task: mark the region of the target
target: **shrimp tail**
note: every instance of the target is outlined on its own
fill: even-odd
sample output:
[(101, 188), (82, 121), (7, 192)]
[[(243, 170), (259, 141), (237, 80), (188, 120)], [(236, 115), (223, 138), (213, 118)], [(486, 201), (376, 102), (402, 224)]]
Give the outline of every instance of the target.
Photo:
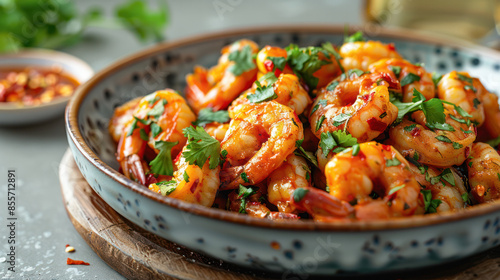
[[(323, 191), (313, 188), (299, 188), (294, 191), (294, 195), (290, 199), (294, 206), (298, 209), (306, 212), (314, 216), (339, 217), (339, 218), (354, 217), (354, 208), (347, 202), (339, 199)], [(300, 200), (295, 200), (300, 196), (299, 193), (304, 194)]]
[(146, 185), (147, 182), (146, 177), (146, 172), (150, 170), (149, 169), (143, 160), (136, 154), (131, 154), (133, 155), (127, 156), (125, 160), (121, 161), (121, 167), (123, 172), (125, 176), (136, 179), (140, 184)]

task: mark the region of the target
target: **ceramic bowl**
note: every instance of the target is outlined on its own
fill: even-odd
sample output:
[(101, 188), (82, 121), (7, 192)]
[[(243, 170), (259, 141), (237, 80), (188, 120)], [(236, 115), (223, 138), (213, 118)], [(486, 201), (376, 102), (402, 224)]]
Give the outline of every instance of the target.
[[(244, 266), (283, 273), (284, 280), (296, 274), (302, 277), (321, 274), (332, 275), (360, 274), (430, 266), (459, 259), (491, 248), (500, 242), (500, 202), (481, 205), (463, 211), (382, 221), (356, 222), (341, 224), (315, 223), (311, 221), (291, 222), (274, 222), (220, 210), (202, 207), (160, 195), (128, 179), (117, 171), (119, 166), (115, 160), (115, 146), (107, 130), (108, 121), (116, 107), (133, 98), (167, 87), (182, 91), (185, 86), (185, 76), (198, 64), (210, 66), (215, 64), (223, 46), (242, 38), (248, 38), (263, 46), (267, 44), (286, 46), (292, 42), (301, 46), (318, 45), (326, 41), (341, 45), (343, 39), (344, 27), (299, 27), (295, 26), (241, 30), (208, 35), (159, 45), (123, 59), (97, 74), (78, 90), (66, 109), (66, 125), (69, 144), (80, 171), (94, 190), (116, 211), (134, 223), (153, 233), (179, 244), (222, 260)], [(481, 48), (471, 48), (416, 35), (411, 32), (382, 30), (376, 35), (368, 38), (394, 43), (399, 52), (410, 61), (424, 63), (429, 71), (448, 72), (453, 69), (469, 71), (471, 75), (480, 77), (489, 90), (496, 91), (500, 89), (497, 77), (500, 72), (500, 54)]]
[[(81, 84), (90, 79), (94, 73), (91, 67), (85, 62), (71, 55), (57, 51), (41, 49), (27, 49), (19, 52), (0, 55), (0, 67), (12, 67), (16, 68), (29, 66), (50, 67), (54, 65), (60, 66), (64, 72), (72, 76)], [(62, 117), (66, 106), (71, 97), (59, 97), (50, 102), (38, 105), (23, 105), (11, 103), (0, 103), (0, 125), (8, 126), (32, 124), (44, 121), (60, 116)]]

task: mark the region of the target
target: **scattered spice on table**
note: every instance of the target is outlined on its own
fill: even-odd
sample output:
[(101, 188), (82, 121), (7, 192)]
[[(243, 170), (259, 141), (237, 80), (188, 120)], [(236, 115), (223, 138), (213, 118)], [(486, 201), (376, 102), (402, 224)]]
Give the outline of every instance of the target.
[(67, 265), (90, 265), (89, 263), (79, 260), (74, 260), (70, 258), (67, 258)]

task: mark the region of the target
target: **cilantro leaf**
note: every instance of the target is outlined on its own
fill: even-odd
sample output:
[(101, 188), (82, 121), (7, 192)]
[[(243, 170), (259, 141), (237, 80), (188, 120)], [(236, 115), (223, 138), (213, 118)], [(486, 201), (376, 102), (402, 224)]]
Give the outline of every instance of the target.
[(308, 189), (302, 188), (297, 188), (293, 193), (293, 200), (296, 202), (300, 202), (305, 196), (309, 191)]
[(229, 121), (230, 119), (227, 111), (224, 110), (214, 111), (213, 112), (211, 108), (205, 108), (199, 111), (197, 120), (192, 123), (193, 125), (198, 126), (205, 126), (205, 125), (213, 122), (224, 123)]
[(458, 73), (457, 74), (458, 79), (468, 83), (471, 85), (473, 84), (473, 80), (472, 78), (462, 74)]
[(437, 87), (443, 76), (443, 75), (438, 74), (435, 72), (433, 72), (432, 75), (432, 80), (435, 86), (436, 89)]
[(246, 203), (247, 203), (246, 199), (250, 196), (256, 193), (256, 190), (253, 189), (252, 186), (250, 186), (246, 187), (240, 184), (238, 190), (238, 195), (239, 199), (241, 199), (239, 211), (239, 213), (246, 214), (245, 207), (246, 209)]
[(184, 136), (188, 138), (188, 143), (186, 148), (182, 155), (186, 160), (190, 164), (196, 164), (201, 169), (209, 158), (209, 168), (212, 169), (216, 168), (219, 165), (221, 149), (219, 141), (211, 137), (202, 127), (198, 127), (194, 128), (191, 126), (183, 129)]
[(439, 135), (435, 137), (437, 140), (447, 143), (452, 143), (452, 142), (447, 136), (441, 135)]
[(336, 148), (333, 152), (339, 152), (344, 149), (353, 146), (357, 144), (357, 139), (346, 133), (340, 130), (330, 132), (323, 132), (320, 136), (320, 141), (319, 145), (323, 151), (323, 155), (326, 157), (331, 150), (336, 147), (343, 148), (338, 150)]
[(407, 114), (418, 110), (422, 110), (430, 127), (445, 123), (445, 117), (443, 103), (440, 99), (434, 98), (427, 101), (423, 95), (415, 89), (413, 91), (413, 102), (404, 103), (398, 100), (390, 100), (398, 109), (398, 114), (397, 121), (401, 121), (403, 117)]
[(153, 136), (153, 137), (157, 137), (162, 131), (162, 129), (159, 125), (155, 123), (151, 123), (150, 128), (151, 128), (151, 132)]
[[(286, 58), (284, 57), (273, 57), (267, 56), (269, 57), (265, 58), (273, 62), (273, 71), (274, 69), (278, 69), (282, 72), (286, 65)], [(273, 73), (272, 73), (273, 75), (275, 74)]]
[(421, 77), (413, 73), (409, 73), (404, 77), (403, 77), (400, 83), (401, 85), (401, 87), (403, 87), (414, 82), (420, 81)]
[(236, 63), (227, 68), (229, 69), (228, 70), (236, 76), (239, 76), (245, 72), (255, 68), (255, 63), (253, 62), (251, 46), (247, 45), (240, 50), (236, 50), (230, 53), (228, 57), (229, 61), (234, 61)]
[(327, 42), (327, 43), (322, 44), (323, 49), (330, 53), (334, 56), (335, 60), (341, 71), (343, 74), (345, 71), (345, 70), (340, 62), (340, 61), (342, 58), (338, 52), (336, 51), (331, 43)]
[(318, 101), (316, 105), (315, 105), (311, 111), (310, 115), (311, 115), (318, 109), (320, 105), (324, 107), (327, 105), (327, 99), (322, 99), (318, 100)]
[(350, 36), (345, 37), (344, 39), (344, 43), (361, 42), (363, 42), (367, 40), (363, 37), (363, 33), (360, 31), (358, 31), (356, 32)]
[(147, 116), (151, 116), (156, 119), (158, 119), (164, 112), (164, 105), (168, 104), (166, 103), (168, 102), (164, 99), (162, 99), (161, 102), (157, 102), (154, 107), (150, 110), (148, 111)]
[(169, 23), (169, 10), (167, 4), (160, 0), (158, 7), (154, 9), (148, 9), (147, 1), (131, 0), (117, 8), (116, 12), (116, 16), (126, 28), (135, 33), (140, 39), (144, 41), (151, 37), (158, 42), (164, 39), (163, 31), (165, 26)]
[(257, 88), (253, 94), (249, 94), (247, 95), (247, 99), (252, 103), (259, 103), (272, 100), (278, 98), (277, 94), (274, 91), (274, 89), (272, 85), (262, 86), (261, 85), (259, 81), (254, 82), (257, 84)]
[(189, 181), (189, 177), (190, 178), (186, 171), (183, 173), (183, 178), (186, 183), (190, 182)]
[(401, 66), (394, 66), (390, 65), (389, 68), (395, 75), (398, 79), (399, 78), (401, 70)]
[(390, 159), (386, 159), (386, 167), (388, 167), (397, 166), (401, 164), (401, 163), (397, 158), (394, 158)]
[(329, 84), (328, 85), (326, 88), (328, 91), (334, 91), (337, 86), (339, 85), (339, 81), (334, 81)]
[(341, 113), (337, 115), (332, 119), (334, 127), (335, 126), (339, 126), (347, 121), (348, 121), (351, 116), (352, 115), (348, 114)]
[(295, 75), (304, 80), (304, 82), (308, 85), (310, 89), (314, 89), (317, 86), (319, 79), (313, 75), (318, 70), (324, 65), (333, 63), (331, 61), (323, 60), (319, 59), (319, 54), (321, 51), (324, 55), (326, 51), (320, 47), (315, 47), (299, 48), (296, 44), (291, 44), (285, 48), (287, 52), (287, 62), (292, 69)]
[(440, 199), (432, 199), (432, 194), (430, 190), (421, 190), (421, 192), (423, 195), (424, 201), (424, 205), (425, 213), (435, 213), (437, 208), (442, 202)]
[(173, 164), (171, 156), (171, 150), (174, 146), (178, 144), (178, 141), (174, 142), (162, 141), (155, 141), (154, 145), (159, 151), (158, 155), (149, 164), (151, 168), (152, 173), (162, 175), (173, 176)]
[(297, 149), (294, 152), (295, 155), (301, 156), (312, 163), (314, 165), (318, 168), (318, 164), (317, 159), (314, 155), (314, 154), (308, 151), (304, 150), (305, 149), (301, 146), (304, 140), (303, 138), (302, 140), (298, 140), (296, 141), (296, 145)]
[(316, 123), (315, 131), (318, 131), (321, 127), (321, 126), (325, 119), (325, 115), (321, 115), (319, 119)]

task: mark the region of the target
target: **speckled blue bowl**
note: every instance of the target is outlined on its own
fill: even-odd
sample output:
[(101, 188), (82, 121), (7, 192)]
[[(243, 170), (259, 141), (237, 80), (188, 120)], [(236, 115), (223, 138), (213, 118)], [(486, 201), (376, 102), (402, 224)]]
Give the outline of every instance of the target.
[[(208, 66), (215, 64), (222, 47), (241, 38), (250, 38), (262, 46), (269, 44), (285, 46), (293, 42), (301, 46), (316, 45), (326, 41), (338, 44), (343, 40), (344, 27), (300, 27), (296, 26), (242, 30), (208, 35), (159, 45), (124, 59), (103, 70), (79, 88), (66, 110), (66, 123), (68, 142), (80, 171), (94, 190), (116, 211), (139, 226), (164, 238), (222, 260), (259, 269), (281, 272), (284, 278), (295, 273), (304, 277), (319, 274), (335, 275), (358, 274), (422, 267), (459, 259), (495, 247), (500, 241), (500, 202), (476, 206), (460, 212), (372, 222), (356, 222), (345, 224), (319, 224), (311, 221), (278, 223), (220, 210), (206, 208), (159, 195), (128, 179), (117, 171), (118, 167), (114, 154), (115, 146), (106, 129), (114, 108), (135, 97), (168, 87), (183, 91), (185, 84), (185, 76), (197, 64)], [(423, 38), (407, 31), (382, 31), (370, 38), (394, 43), (401, 54), (410, 61), (424, 63), (428, 71), (447, 72), (453, 69), (468, 71), (481, 79), (490, 90), (499, 91), (500, 55), (493, 51), (475, 47), (465, 47), (435, 39)]]

